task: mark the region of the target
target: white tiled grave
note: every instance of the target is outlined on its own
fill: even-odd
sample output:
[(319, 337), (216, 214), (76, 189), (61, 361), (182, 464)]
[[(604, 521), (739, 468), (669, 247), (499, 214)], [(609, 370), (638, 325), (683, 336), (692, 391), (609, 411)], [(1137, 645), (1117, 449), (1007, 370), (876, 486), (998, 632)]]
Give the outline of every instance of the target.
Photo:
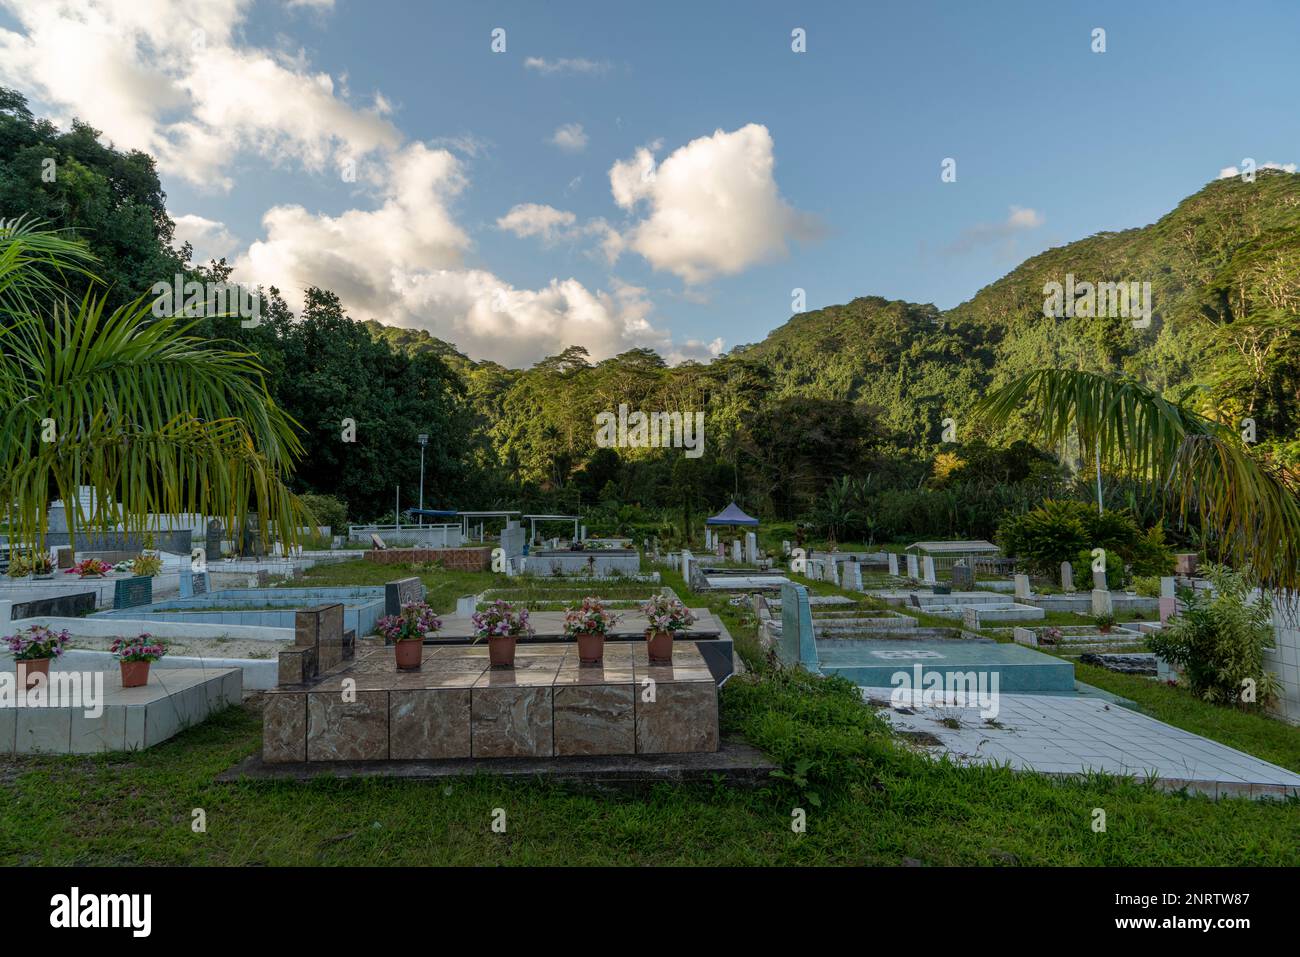
[[(1017, 770), (1063, 775), (1100, 771), (1142, 779), (1155, 778), (1163, 788), (1182, 788), (1219, 797), (1280, 797), (1300, 793), (1300, 775), (1232, 748), (1097, 697), (1061, 695), (1000, 694), (995, 725), (987, 723), (977, 706), (929, 705), (908, 707), (916, 713), (907, 714), (891, 708), (884, 711), (896, 731), (929, 733), (943, 743), (930, 751), (947, 754), (958, 763), (1005, 764)], [(893, 688), (863, 688), (867, 700), (889, 702)], [(962, 727), (953, 729), (940, 721), (955, 718)]]
[(154, 746), (228, 706), (240, 703), (242, 696), (242, 671), (237, 668), (181, 668), (173, 669), (151, 669), (147, 685), (135, 688), (122, 688), (118, 669), (103, 671), (102, 713), (91, 718), (83, 704), (33, 707), (0, 707), (0, 754), (51, 753), (90, 753), (140, 749)]

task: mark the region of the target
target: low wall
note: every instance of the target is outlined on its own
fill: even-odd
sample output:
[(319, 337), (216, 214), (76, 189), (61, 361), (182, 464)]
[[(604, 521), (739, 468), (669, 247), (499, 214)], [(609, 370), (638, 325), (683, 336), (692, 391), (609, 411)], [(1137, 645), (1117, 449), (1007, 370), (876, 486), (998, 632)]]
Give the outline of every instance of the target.
[[(243, 690), (265, 690), (276, 687), (278, 679), (278, 661), (273, 658), (269, 660), (168, 655), (152, 663), (151, 670), (193, 669), (216, 670), (239, 667), (243, 673)], [(79, 649), (71, 649), (59, 658), (54, 670), (66, 672), (73, 671), (117, 671), (120, 665), (117, 657), (111, 653)]]
[(223, 637), (294, 642), (294, 628), (275, 628), (238, 625), (170, 622), (149, 619), (52, 617), (43, 616), (16, 620), (10, 626), (16, 629), (24, 629), (34, 625), (41, 625), (57, 631), (67, 629), (73, 636), (100, 637), (116, 637), (133, 636), (146, 632), (159, 638), (218, 638)]
[(427, 548), (372, 550), (365, 552), (365, 560), (381, 564), (413, 564), (425, 562), (441, 563), (446, 569), (461, 571), (489, 571), (491, 566), (491, 548), (449, 548), (445, 549)]
[(526, 559), (524, 570), (525, 574), (544, 577), (557, 575), (607, 577), (618, 575), (634, 575), (640, 573), (640, 555), (634, 550), (609, 550), (575, 551), (560, 549), (530, 552)]

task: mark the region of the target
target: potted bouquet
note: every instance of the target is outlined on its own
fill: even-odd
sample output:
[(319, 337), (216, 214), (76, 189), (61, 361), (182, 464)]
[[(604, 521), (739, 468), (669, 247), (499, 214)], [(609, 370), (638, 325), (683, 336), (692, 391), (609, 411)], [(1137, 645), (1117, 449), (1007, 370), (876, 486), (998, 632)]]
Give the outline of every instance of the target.
[(1094, 622), (1096, 626), (1101, 634), (1109, 634), (1112, 630), (1116, 623), (1116, 617), (1112, 614), (1102, 614), (1095, 617)]
[(423, 639), (428, 633), (437, 631), (442, 625), (432, 608), (422, 601), (403, 604), (399, 615), (381, 617), (375, 626), (387, 643), (393, 644), (397, 669), (406, 671), (419, 670), (422, 662)]
[(672, 658), (672, 648), (675, 632), (683, 630), (695, 622), (695, 616), (678, 598), (659, 592), (641, 605), (641, 612), (646, 616), (648, 623), (646, 634), (649, 661), (659, 663), (670, 663)]
[(166, 648), (163, 642), (145, 632), (133, 639), (120, 638), (114, 639), (109, 649), (119, 660), (123, 688), (146, 686), (148, 680), (150, 664), (166, 655)]
[(64, 647), (70, 636), (66, 630), (55, 632), (44, 626), (34, 625), (3, 639), (14, 657), (19, 682), (26, 690), (36, 684), (35, 676), (39, 674), (48, 677), (50, 662), (63, 654)]
[(620, 617), (616, 614), (608, 611), (598, 597), (583, 598), (581, 605), (571, 607), (567, 612), (564, 621), (564, 634), (576, 639), (580, 664), (598, 665), (603, 659), (603, 649), (607, 634)]
[(30, 557), (30, 568), (34, 579), (48, 579), (53, 577), (54, 567), (54, 563), (47, 553), (38, 553)]
[(95, 558), (87, 558), (73, 565), (66, 573), (71, 574), (77, 574), (80, 578), (97, 577), (102, 577), (112, 570), (111, 566), (106, 563)]
[(472, 617), (477, 639), (486, 639), (488, 643), (490, 664), (494, 667), (513, 667), (517, 640), (520, 635), (532, 636), (533, 631), (528, 619), (528, 610), (499, 599), (482, 611), (475, 612)]

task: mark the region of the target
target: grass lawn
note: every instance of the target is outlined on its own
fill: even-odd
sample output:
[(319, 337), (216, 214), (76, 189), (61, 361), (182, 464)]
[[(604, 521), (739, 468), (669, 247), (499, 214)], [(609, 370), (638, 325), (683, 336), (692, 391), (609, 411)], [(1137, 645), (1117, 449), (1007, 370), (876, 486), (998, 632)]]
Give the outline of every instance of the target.
[[(591, 794), (550, 786), (477, 778), (439, 784), (384, 780), (215, 784), (214, 776), (260, 746), (260, 720), (256, 698), (148, 751), (100, 757), (0, 758), (0, 864), (476, 864), (777, 865), (786, 864), (1024, 864), (1153, 865), (1300, 864), (1300, 802), (1224, 801), (1163, 793), (1138, 782), (1100, 777), (1065, 783), (997, 768), (960, 768), (916, 754), (899, 743), (848, 682), (771, 669), (756, 646), (752, 616), (720, 596), (689, 596), (691, 605), (707, 605), (725, 620), (752, 671), (729, 681), (720, 698), (724, 733), (741, 733), (802, 780), (775, 779), (759, 790), (733, 790), (725, 786), (659, 784), (642, 793)], [(450, 599), (474, 589), (475, 576), (436, 572), (423, 577), (433, 593)], [(806, 834), (791, 831), (792, 811), (798, 806), (807, 812)], [(1093, 808), (1106, 810), (1107, 831), (1092, 831)], [(495, 808), (506, 811), (506, 834), (492, 832)], [(190, 827), (196, 807), (206, 812), (206, 832)], [(686, 595), (680, 577), (664, 571), (664, 581)]]

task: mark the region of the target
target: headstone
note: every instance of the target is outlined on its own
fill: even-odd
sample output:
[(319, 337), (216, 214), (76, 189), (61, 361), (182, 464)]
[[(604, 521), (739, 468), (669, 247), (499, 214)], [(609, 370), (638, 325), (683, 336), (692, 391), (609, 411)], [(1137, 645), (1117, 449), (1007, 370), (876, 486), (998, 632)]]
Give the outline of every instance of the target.
[(888, 571), (891, 576), (897, 577), (899, 574), (899, 570), (898, 557), (897, 553), (889, 552), (887, 555)]
[(1031, 647), (1039, 647), (1037, 632), (1033, 629), (1021, 627), (1015, 627), (1013, 633), (1014, 642)]
[(1158, 600), (1158, 610), (1160, 623), (1164, 624), (1177, 613), (1177, 601), (1176, 597), (1165, 597), (1161, 596)]
[(719, 537), (715, 536), (714, 543), (714, 551), (717, 558), (725, 558), (725, 548), (724, 544)]
[(1111, 594), (1108, 589), (1093, 589), (1092, 594), (1092, 613), (1095, 616), (1108, 615), (1113, 615), (1113, 607)]
[(183, 568), (179, 574), (179, 594), (181, 598), (189, 598), (209, 594), (209, 572), (198, 572)]
[(207, 561), (217, 561), (221, 559), (222, 555), (221, 549), (224, 536), (224, 531), (222, 523), (219, 519), (213, 519), (207, 522), (205, 541), (205, 552)]
[(914, 580), (919, 579), (919, 565), (916, 554), (908, 553), (906, 556), (907, 577)]
[(791, 543), (787, 540), (782, 540), (782, 557), (788, 557), (791, 553)]
[(1093, 579), (1093, 590), (1104, 590), (1109, 591), (1109, 586), (1106, 571), (1094, 569), (1092, 573)]
[(839, 564), (832, 556), (826, 560), (827, 576), (829, 580), (838, 587), (840, 585), (839, 570)]
[(704, 530), (704, 544), (706, 549), (712, 548), (712, 531), (707, 526)]
[(425, 596), (425, 588), (419, 577), (410, 577), (385, 583), (385, 614), (391, 616), (401, 615), (402, 605), (423, 600)]
[(923, 580), (927, 583), (933, 583), (937, 582), (934, 560), (931, 555), (925, 555), (922, 560), (923, 574)]
[(782, 626), (779, 648), (779, 657), (788, 665), (800, 664), (815, 673), (818, 669), (818, 656), (807, 589), (802, 585), (787, 581), (781, 587), (782, 604), (781, 608)]
[(584, 524), (580, 529), (580, 536), (581, 540), (585, 541), (587, 537), (587, 528)]
[(979, 630), (981, 626), (980, 623), (979, 611), (976, 607), (970, 606), (965, 606), (962, 611), (963, 628), (974, 630)]
[(457, 599), (456, 613), (457, 617), (468, 618), (472, 616), (477, 610), (477, 596), (475, 595), (461, 597)]
[(974, 586), (974, 571), (963, 559), (954, 563), (952, 570), (952, 586), (954, 591), (965, 591), (972, 590)]
[(1198, 567), (1198, 553), (1175, 553), (1176, 569), (1176, 573), (1181, 576), (1187, 577), (1195, 574)]
[(380, 536), (376, 533), (371, 532), (370, 537), (373, 548), (379, 550), (385, 550), (388, 548)]
[(738, 564), (742, 562), (741, 549), (741, 544), (739, 539), (734, 539), (732, 542), (732, 561)]
[(758, 552), (756, 534), (752, 532), (747, 532), (745, 538), (745, 561), (750, 564), (755, 564), (758, 559)]
[(97, 592), (85, 592), (23, 602), (13, 602), (10, 610), (11, 620), (16, 620), (32, 617), (80, 617), (95, 611), (98, 598)]
[(114, 609), (120, 609), (152, 604), (152, 578), (148, 576), (138, 576), (129, 578), (116, 580), (114, 584)]
[(1063, 561), (1060, 566), (1060, 578), (1062, 591), (1066, 593), (1074, 593), (1073, 572), (1072, 564), (1067, 561)]
[(1028, 599), (1031, 594), (1029, 576), (1025, 574), (1015, 574), (1014, 579), (1015, 586), (1014, 595), (1016, 601), (1020, 601)]
[(266, 569), (259, 569), (257, 572), (257, 586), (260, 588), (265, 588), (270, 586), (270, 572)]
[(1162, 577), (1160, 580), (1160, 592), (1159, 597), (1172, 599), (1176, 597), (1175, 580), (1173, 577)]
[(856, 561), (851, 561), (846, 566), (846, 575), (844, 587), (851, 590), (862, 591), (863, 587), (860, 564)]

